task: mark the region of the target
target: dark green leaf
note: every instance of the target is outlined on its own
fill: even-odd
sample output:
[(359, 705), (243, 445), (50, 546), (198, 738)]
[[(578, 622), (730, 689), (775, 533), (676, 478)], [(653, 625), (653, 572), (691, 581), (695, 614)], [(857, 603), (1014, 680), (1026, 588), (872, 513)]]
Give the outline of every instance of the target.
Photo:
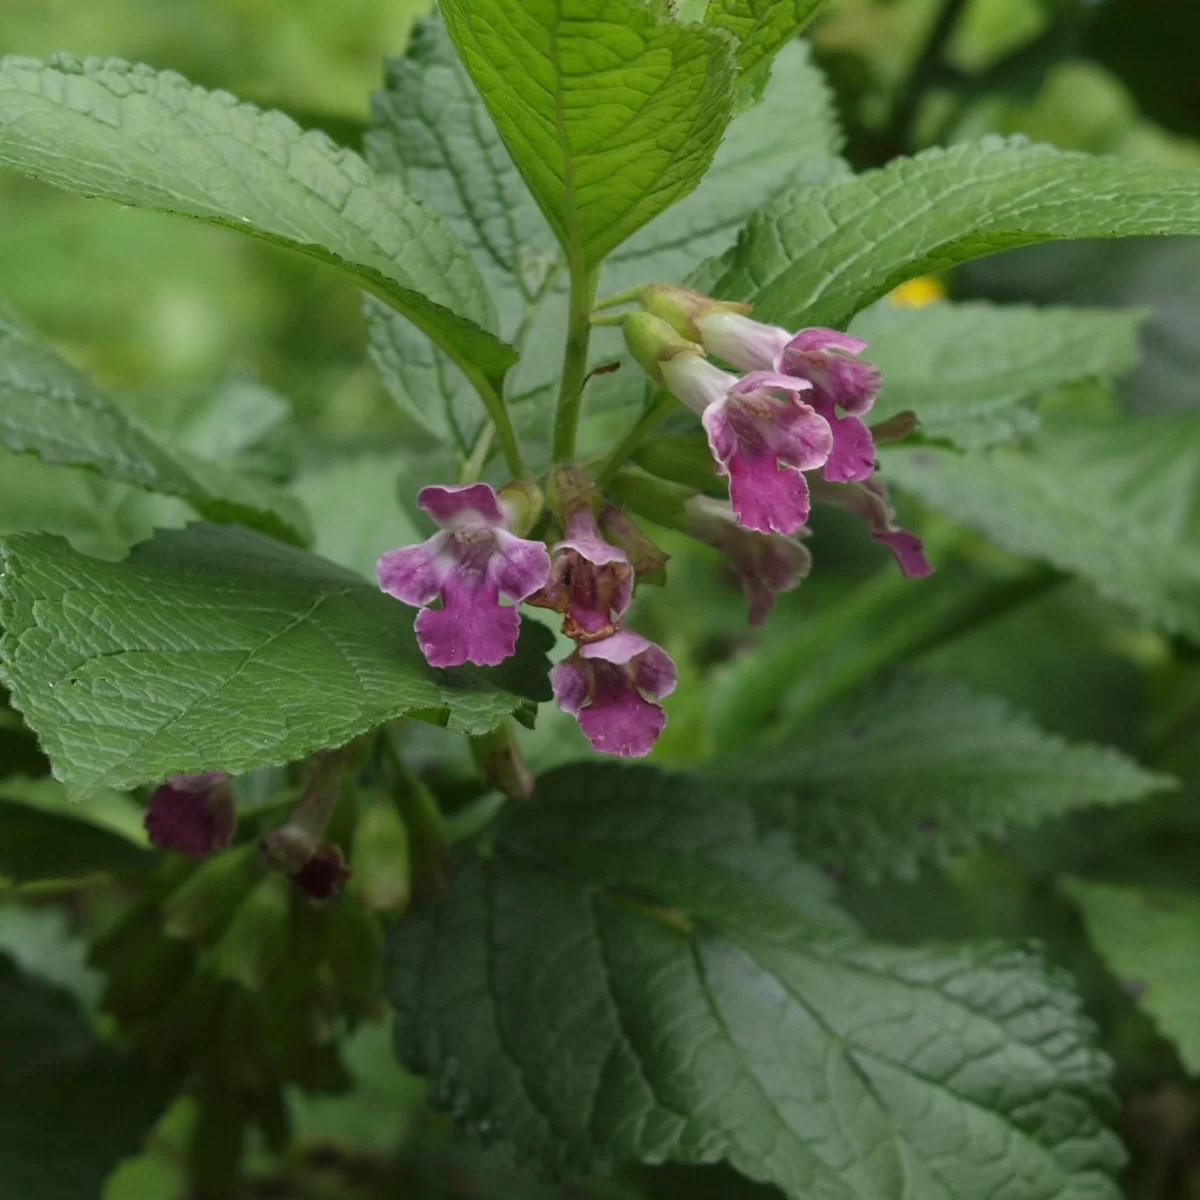
[(755, 303), (757, 317), (791, 327), (810, 325), (844, 326), (854, 314), (909, 278), (1013, 247), (1062, 238), (1111, 237), (1200, 232), (1200, 188), (1191, 169), (1154, 167), (1138, 161), (1098, 158), (1015, 141), (990, 140), (930, 151), (851, 178), (796, 189), (751, 220), (736, 248), (716, 264), (708, 263), (697, 273), (697, 285), (722, 297)]
[(59, 778), (75, 796), (164, 779), (174, 773), (218, 769), (236, 773), (293, 760), (321, 747), (337, 746), (384, 721), (407, 713), (471, 733), (484, 733), (512, 712), (527, 715), (531, 698), (544, 699), (548, 630), (527, 621), (517, 656), (498, 670), (467, 668), (439, 671), (427, 666), (412, 635), (413, 612), (349, 570), (240, 529), (195, 525), (184, 531), (166, 533), (136, 548), (128, 562), (112, 564), (86, 558), (55, 537), (16, 534), (0, 541), (4, 567), (0, 597), (0, 655), (14, 702), (38, 734)]
[(1027, 402), (1063, 385), (1083, 379), (1111, 380), (1131, 369), (1137, 361), (1137, 332), (1145, 314), (1138, 310), (1099, 311), (1063, 308), (1002, 307), (979, 302), (955, 305), (942, 303), (919, 309), (902, 309), (882, 302), (860, 315), (852, 324), (852, 332), (870, 342), (866, 356), (881, 369), (885, 386), (870, 416), (873, 422), (907, 409), (917, 412), (924, 435), (972, 448), (1012, 439), (1036, 429), (1038, 419)]
[(1138, 1006), (1152, 1017), (1165, 1035), (1175, 1044), (1186, 1069), (1193, 1074), (1200, 1072), (1200, 1012), (1195, 1001), (1200, 992), (1200, 897), (1196, 893), (1158, 888), (1142, 888), (1073, 879), (1062, 882), (1063, 888), (1079, 907), (1090, 939), (1117, 977), (1138, 997)]
[(894, 949), (863, 941), (827, 901), (816, 878), (773, 840), (757, 837), (749, 812), (702, 785), (649, 770), (587, 765), (557, 771), (541, 780), (534, 800), (506, 819), (485, 857), (462, 858), (446, 901), (414, 913), (393, 933), (391, 994), (398, 1011), (397, 1047), (405, 1064), (430, 1076), (430, 1097), (481, 1133), (502, 1137), (560, 1170), (622, 1160), (730, 1163), (750, 1178), (774, 1183), (795, 1200), (949, 1200), (1010, 1194), (1023, 1200), (1116, 1200), (1116, 1185), (1105, 1177), (1122, 1159), (1116, 1140), (1101, 1128), (1092, 1106), (1105, 1098), (1106, 1063), (1090, 1048), (1074, 997), (1027, 952), (996, 947)]
[(798, 850), (822, 863), (872, 881), (889, 874), (913, 877), (921, 858), (945, 858), (1016, 826), (1032, 825), (1084, 807), (1130, 803), (1175, 784), (1170, 778), (1153, 774), (1112, 748), (1072, 743), (1042, 731), (999, 700), (977, 694), (952, 681), (929, 677), (901, 677), (782, 734), (778, 745), (706, 763), (704, 771), (743, 793), (765, 817), (792, 830)]
[(119, 1160), (135, 1152), (171, 1095), (170, 1082), (152, 1076), (131, 1057), (94, 1040), (71, 1000), (63, 993), (19, 973), (8, 958), (0, 957), (0, 1170), (6, 1200), (97, 1200), (107, 1177)]
[(516, 357), (494, 334), (495, 312), (469, 255), (439, 219), (410, 197), (397, 180), (376, 175), (357, 155), (316, 132), (304, 133), (284, 114), (261, 111), (222, 92), (207, 92), (174, 74), (116, 61), (57, 56), (46, 62), (12, 56), (0, 60), (0, 163), (66, 188), (128, 204), (184, 215), (242, 230), (341, 267), (410, 318), (450, 354), (497, 380)]
[(1007, 550), (1040, 559), (1088, 580), (1100, 593), (1133, 608), (1144, 620), (1200, 639), (1200, 554), (1195, 541), (1200, 500), (1196, 462), (1200, 420), (1194, 413), (1172, 417), (1148, 418), (1097, 431), (1044, 439), (1034, 452), (1000, 449), (987, 454), (959, 455), (940, 449), (889, 448), (882, 457), (885, 475), (951, 518), (977, 530)]

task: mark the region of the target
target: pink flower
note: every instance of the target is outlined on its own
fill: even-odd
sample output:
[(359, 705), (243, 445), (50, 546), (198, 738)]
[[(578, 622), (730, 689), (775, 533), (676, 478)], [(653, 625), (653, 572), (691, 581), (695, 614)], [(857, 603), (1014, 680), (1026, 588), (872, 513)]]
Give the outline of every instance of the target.
[(802, 472), (823, 466), (834, 445), (828, 422), (798, 396), (812, 387), (808, 382), (767, 371), (755, 371), (740, 380), (694, 354), (679, 354), (661, 364), (662, 374), (670, 391), (700, 415), (720, 473), (729, 477), (732, 506), (742, 526), (765, 533), (791, 534), (805, 523), (809, 510), (809, 492)]
[(828, 421), (833, 435), (833, 448), (824, 467), (824, 477), (831, 482), (861, 481), (871, 475), (876, 457), (871, 433), (859, 418), (870, 410), (882, 384), (879, 370), (857, 357), (868, 347), (866, 342), (829, 328), (809, 328), (792, 335), (782, 328), (759, 323), (742, 314), (716, 308), (694, 319), (706, 350), (734, 366), (747, 371), (772, 370), (810, 383), (809, 403)]
[[(491, 667), (514, 653), (520, 622), (517, 609), (500, 604), (501, 594), (517, 604), (546, 584), (550, 566), (549, 554), (541, 543), (520, 538), (507, 531), (505, 514), (494, 489), (484, 482), (461, 487), (430, 486), (420, 491), (417, 502), (442, 529), (424, 543), (391, 551), (381, 557), (376, 568), (380, 587), (395, 598), (422, 609), (415, 622), (418, 643), (431, 667), (452, 667), (468, 662)], [(441, 608), (426, 607), (440, 596)]]
[(764, 533), (739, 527), (729, 505), (697, 494), (686, 502), (687, 530), (689, 535), (716, 548), (725, 556), (740, 578), (749, 610), (749, 624), (755, 627), (763, 623), (773, 607), (776, 595), (796, 587), (811, 569), (812, 556), (797, 538)]
[(211, 771), (196, 775), (177, 775), (156, 789), (149, 801), (144, 821), (151, 843), (159, 848), (175, 850), (199, 858), (203, 858), (230, 845), (236, 825), (236, 802), (224, 771)]
[(567, 518), (567, 537), (552, 547), (549, 580), (531, 602), (566, 614), (562, 632), (580, 641), (594, 641), (614, 633), (631, 600), (634, 577), (626, 552), (604, 541), (588, 502), (577, 507)]
[(678, 681), (674, 663), (664, 650), (633, 632), (620, 631), (600, 641), (582, 644), (570, 657), (554, 666), (550, 679), (558, 706), (575, 717), (596, 751), (624, 757), (641, 757), (648, 754), (666, 724), (666, 713), (645, 696), (660, 700), (671, 694)]
[(935, 570), (925, 557), (922, 540), (914, 534), (895, 525), (895, 514), (886, 485), (876, 476), (862, 482), (835, 484), (813, 479), (814, 498), (820, 501), (835, 504), (856, 514), (868, 522), (874, 539), (886, 545), (894, 556), (903, 574), (910, 578), (927, 577)]

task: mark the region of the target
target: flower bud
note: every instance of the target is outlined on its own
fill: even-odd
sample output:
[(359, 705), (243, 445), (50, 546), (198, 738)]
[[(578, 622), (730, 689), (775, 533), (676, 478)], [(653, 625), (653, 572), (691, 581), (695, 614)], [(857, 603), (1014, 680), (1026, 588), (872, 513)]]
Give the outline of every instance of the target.
[(660, 586), (666, 583), (665, 568), (670, 558), (669, 554), (654, 543), (641, 529), (631, 517), (616, 505), (605, 503), (599, 514), (600, 527), (606, 539), (626, 553), (638, 583), (647, 583)]
[(489, 783), (511, 799), (525, 801), (532, 796), (534, 784), (532, 774), (525, 763), (511, 723), (507, 721), (487, 734), (470, 738), (471, 751), (475, 762)]
[(497, 496), (508, 531), (519, 537), (526, 537), (540, 519), (544, 508), (544, 498), (541, 490), (533, 480), (512, 480), (499, 489)]
[(286, 882), (277, 875), (268, 874), (258, 884), (240, 906), (214, 951), (213, 964), (215, 972), (219, 977), (233, 980), (250, 991), (259, 991), (278, 965), (286, 949), (290, 907)]
[(448, 886), (450, 846), (442, 814), (436, 799), (425, 784), (414, 775), (406, 771), (404, 777), (397, 781), (396, 799), (409, 833), (414, 894), (423, 899), (435, 899), (443, 896)]
[(631, 353), (648, 375), (660, 386), (666, 386), (660, 365), (683, 353), (703, 358), (704, 352), (698, 344), (683, 337), (663, 319), (647, 312), (635, 311), (625, 317), (623, 327), (626, 344)]
[(382, 923), (376, 914), (349, 897), (329, 912), (325, 947), (325, 951), (334, 976), (334, 985), (342, 1012), (353, 1020), (378, 1016), (382, 1007), (384, 934)]
[(666, 528), (685, 530), (687, 526), (686, 502), (694, 494), (693, 490), (635, 469), (626, 468), (617, 473), (608, 490), (620, 505)]
[(181, 886), (167, 896), (162, 906), (163, 929), (170, 937), (187, 941), (206, 939), (224, 928), (262, 871), (262, 864), (253, 844), (247, 844), (213, 857), (201, 864)]
[(376, 796), (371, 799), (360, 814), (355, 830), (351, 856), (354, 868), (353, 894), (369, 909), (397, 917), (407, 908), (411, 893), (411, 868), (408, 830), (398, 811), (388, 797)]
[(752, 306), (746, 304), (716, 300), (685, 288), (674, 285), (654, 284), (643, 288), (642, 301), (647, 311), (665, 321), (679, 333), (693, 341), (699, 342), (703, 339), (696, 320), (708, 314), (725, 313), (744, 315), (751, 312)]
[(341, 850), (335, 843), (323, 842), (305, 865), (292, 875), (293, 882), (312, 899), (320, 901), (332, 898), (338, 894), (351, 873), (347, 867)]
[(719, 495), (726, 490), (717, 474), (712, 454), (706, 440), (702, 435), (682, 434), (660, 434), (645, 440), (633, 453), (632, 460), (651, 474), (700, 491)]
[(225, 772), (211, 771), (196, 775), (176, 775), (156, 789), (150, 799), (145, 816), (145, 826), (152, 845), (201, 858), (230, 845), (236, 825), (236, 801)]

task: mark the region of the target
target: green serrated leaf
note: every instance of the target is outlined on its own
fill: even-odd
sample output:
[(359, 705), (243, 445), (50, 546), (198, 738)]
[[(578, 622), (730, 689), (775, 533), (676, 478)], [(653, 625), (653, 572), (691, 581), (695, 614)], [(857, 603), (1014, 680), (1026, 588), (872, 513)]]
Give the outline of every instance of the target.
[(266, 484), (250, 480), (165, 443), (21, 325), (9, 309), (0, 304), (0, 442), (12, 453), (32, 452), (45, 463), (89, 468), (107, 480), (185, 499), (199, 514), (214, 521), (239, 522), (298, 545), (308, 540), (307, 518), (300, 506)]
[(773, 58), (812, 18), (826, 0), (710, 0), (704, 18), (708, 25), (726, 30), (738, 39), (739, 92), (746, 98), (753, 98), (761, 88), (764, 76), (771, 68)]
[(1013, 247), (1063, 238), (1140, 236), (1200, 232), (1200, 194), (1194, 170), (1151, 166), (1134, 160), (1100, 158), (991, 137), (979, 143), (931, 150), (849, 179), (798, 188), (751, 220), (737, 246), (718, 262), (705, 263), (694, 278), (695, 286), (726, 298), (754, 303), (757, 318), (793, 328), (805, 325), (844, 327), (853, 315), (909, 278)]
[(501, 1137), (560, 1171), (620, 1161), (708, 1163), (726, 1160), (750, 1178), (774, 1184), (795, 1200), (948, 1200), (1013, 1193), (1025, 1200), (1115, 1200), (1120, 1149), (1092, 1109), (1106, 1098), (1107, 1063), (1090, 1048), (1075, 998), (1028, 953), (994, 946), (895, 949), (864, 941), (838, 917), (818, 884), (774, 839), (757, 836), (750, 813), (699, 783), (640, 769), (587, 765), (556, 771), (541, 780), (533, 804), (509, 813), (485, 857), (463, 857), (445, 902), (416, 911), (393, 931), (391, 995), (397, 1010), (397, 1048), (403, 1062), (430, 1077), (429, 1097), (482, 1134)]
[[(1033, 452), (1002, 449), (967, 456), (936, 448), (887, 448), (881, 457), (885, 477), (920, 497), (925, 503), (981, 533), (1008, 551), (1042, 560), (1088, 580), (1101, 594), (1128, 606), (1150, 623), (1200, 640), (1200, 551), (1195, 543), (1195, 515), (1200, 509), (1195, 461), (1200, 443), (1200, 416), (1182, 415), (1125, 422), (1111, 429), (1044, 439)], [(1140, 469), (1150, 462), (1158, 465), (1159, 473), (1147, 474)]]
[(1112, 380), (1136, 366), (1137, 332), (1146, 315), (1142, 310), (1095, 310), (1001, 306), (976, 302), (961, 304), (940, 303), (916, 310), (880, 303), (854, 320), (850, 330), (870, 343), (866, 356), (882, 371), (884, 386), (870, 417), (875, 422), (907, 409), (918, 413), (922, 434), (972, 449), (1022, 436), (1035, 430), (1039, 420), (1028, 403), (1048, 391), (1082, 379)]
[(806, 43), (798, 41), (779, 51), (778, 66), (754, 110), (735, 117), (711, 166), (696, 190), (617, 249), (604, 264), (603, 291), (615, 293), (644, 282), (675, 282), (684, 279), (705, 257), (722, 253), (734, 243), (739, 228), (756, 210), (796, 186), (844, 176), (849, 168), (840, 155), (843, 142), (832, 94)]
[(1039, 729), (998, 699), (980, 695), (952, 681), (933, 677), (900, 677), (782, 735), (780, 744), (705, 763), (705, 774), (741, 791), (764, 817), (791, 830), (801, 851), (825, 865), (872, 882), (889, 875), (913, 878), (921, 858), (944, 859), (1014, 827), (1032, 825), (1085, 807), (1129, 803), (1175, 785), (1175, 780), (1148, 771), (1113, 748), (1071, 743)]
[(0, 956), (0, 1170), (6, 1200), (78, 1200), (99, 1195), (107, 1176), (120, 1160), (135, 1151), (170, 1097), (170, 1079), (151, 1075), (127, 1055), (95, 1040), (68, 995), (20, 973), (8, 959)]
[(454, 43), (480, 91), (513, 158), (576, 271), (587, 273), (596, 268), (611, 250), (699, 184), (720, 143), (732, 110), (735, 70), (732, 39), (703, 26), (677, 24), (661, 17), (659, 7), (627, 0), (444, 0), (441, 10)]
[(412, 633), (413, 612), (349, 570), (241, 529), (195, 525), (137, 546), (128, 561), (114, 564), (86, 558), (55, 537), (15, 534), (0, 541), (4, 572), (0, 580), (0, 658), (13, 701), (39, 736), (59, 778), (74, 796), (161, 780), (175, 773), (221, 768), (233, 774), (290, 761), (319, 748), (337, 746), (389, 719), (410, 714), (468, 733), (484, 733), (510, 714), (526, 715), (532, 701), (547, 698), (545, 653), (552, 639), (536, 622), (526, 622), (517, 656), (499, 668), (436, 670), (427, 666)]
[(13, 56), (0, 59), (0, 162), (64, 188), (129, 204), (189, 216), (251, 233), (347, 270), (365, 287), (401, 311), (456, 358), (496, 381), (516, 357), (495, 335), (495, 313), (472, 259), (440, 220), (406, 193), (399, 181), (374, 174), (362, 159), (316, 132), (304, 133), (284, 114), (261, 111), (222, 92), (208, 92), (176, 75), (114, 60), (76, 59), (62, 54), (45, 62)]
[[(516, 168), (476, 88), (458, 58), (442, 22), (435, 17), (417, 22), (405, 57), (389, 61), (385, 88), (375, 94), (372, 107), (373, 127), (366, 140), (367, 159), (375, 169), (398, 176), (411, 194), (440, 212), (474, 258), (496, 301), (502, 335), (524, 350), (531, 313), (550, 288), (562, 262), (555, 238)], [(416, 327), (371, 297), (366, 306), (372, 356), (386, 387), (399, 405), (432, 435), (467, 456), (483, 424), (483, 415), (465, 377)], [(519, 394), (532, 370), (538, 383), (551, 378), (561, 341), (543, 337), (530, 348), (536, 363), (523, 360), (509, 386), (509, 394)]]
[(1200, 895), (1179, 890), (1125, 886), (1075, 879), (1062, 880), (1060, 886), (1080, 908), (1090, 940), (1113, 971), (1137, 997), (1138, 1004), (1176, 1046), (1184, 1066), (1192, 1074), (1200, 1073)]

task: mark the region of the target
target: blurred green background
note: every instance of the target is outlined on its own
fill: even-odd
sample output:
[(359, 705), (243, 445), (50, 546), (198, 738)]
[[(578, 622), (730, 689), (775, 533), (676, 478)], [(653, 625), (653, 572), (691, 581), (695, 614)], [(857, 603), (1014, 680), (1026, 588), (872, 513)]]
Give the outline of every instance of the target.
[[(413, 432), (368, 364), (358, 291), (335, 273), (231, 232), (88, 201), (6, 174), (0, 176), (0, 295), (82, 369), (162, 423), (232, 379), (259, 381), (290, 402), (295, 419), (273, 447), (281, 464), (364, 446), (402, 448)], [(1021, 133), (1066, 148), (1200, 167), (1200, 4), (1195, 0), (833, 0), (809, 33), (838, 96), (854, 166), (863, 169), (929, 145)], [(1051, 881), (1057, 872), (1122, 861), (1129, 876), (1193, 880), (1194, 825), (1175, 796), (1160, 809), (1061, 828), (964, 861), (918, 886), (851, 895), (863, 920), (885, 936), (1039, 933), (1078, 973), (1127, 1102), (1121, 1130), (1135, 1152), (1127, 1187), (1134, 1198), (1200, 1197), (1200, 1100), (1170, 1050), (1103, 971)], [(109, 54), (180, 71), (194, 81), (284, 111), (350, 146), (362, 138), (384, 57), (402, 51), (410, 25), (429, 5), (401, 0), (6, 0), (0, 6), (0, 54)], [(926, 660), (1029, 711), (1046, 729), (1119, 745), (1191, 778), (1195, 775), (1196, 675), (1194, 652), (1142, 634), (1085, 588), (1068, 586)], [(294, 1102), (299, 1142), (287, 1160), (264, 1154), (256, 1165), (264, 1196), (623, 1196), (750, 1197), (761, 1192), (719, 1173), (657, 1172), (612, 1188), (547, 1190), (468, 1151), (422, 1110), (418, 1086), (392, 1065), (383, 1025), (360, 1032), (346, 1053), (359, 1086), (351, 1098)], [(1122, 385), (1121, 401), (1133, 412), (1200, 408), (1200, 238), (1037, 247), (975, 264), (945, 282), (954, 297), (1149, 307), (1141, 364)], [(641, 628), (666, 642), (692, 680), (736, 649), (743, 632), (741, 597), (717, 580), (712, 557), (678, 542), (671, 595), (641, 598)], [(36, 957), (40, 969), (94, 1007), (96, 980), (83, 966), (58, 909), (0, 908), (0, 943)], [(170, 1200), (180, 1191), (179, 1155), (191, 1117), (185, 1102), (171, 1111), (148, 1155), (126, 1167), (110, 1185), (107, 1200)], [(764, 636), (794, 637), (865, 565), (826, 538), (820, 571)], [(706, 742), (705, 690), (680, 688), (658, 759), (693, 757)], [(575, 750), (567, 723), (548, 713), (529, 753), (537, 766)], [(430, 762), (448, 749), (444, 735), (429, 733)], [(401, 1170), (387, 1154), (399, 1135), (406, 1138)], [(682, 617), (670, 597), (685, 587), (691, 603)]]

